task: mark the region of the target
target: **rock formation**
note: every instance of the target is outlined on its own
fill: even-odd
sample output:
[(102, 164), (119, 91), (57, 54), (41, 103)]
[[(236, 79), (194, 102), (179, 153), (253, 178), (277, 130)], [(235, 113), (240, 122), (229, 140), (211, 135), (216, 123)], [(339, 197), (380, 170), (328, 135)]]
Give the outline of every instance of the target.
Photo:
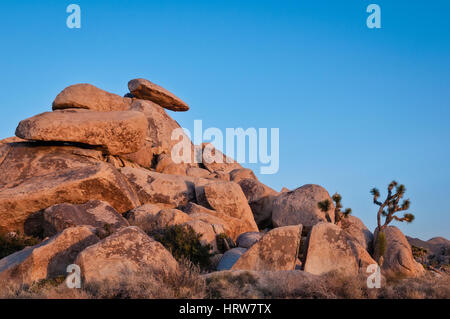
[[(352, 277), (374, 261), (370, 255), (374, 237), (359, 219), (351, 216), (334, 225), (334, 205), (325, 213), (318, 208), (318, 203), (331, 197), (322, 186), (308, 184), (291, 191), (284, 188), (280, 193), (261, 183), (253, 172), (214, 148), (211, 144), (194, 145), (189, 140), (189, 151), (203, 150), (203, 162), (177, 163), (172, 158), (172, 148), (180, 141), (172, 139), (172, 132), (180, 128), (179, 124), (169, 116), (166, 110), (187, 111), (189, 106), (169, 91), (145, 79), (135, 79), (127, 83), (130, 91), (125, 97), (108, 92), (89, 84), (78, 84), (67, 87), (54, 99), (51, 112), (45, 112), (21, 121), (16, 130), (17, 137), (0, 140), (0, 233), (18, 232), (39, 237), (41, 243), (14, 253), (0, 260), (0, 279), (25, 284), (66, 275), (67, 266), (75, 263), (81, 267), (83, 283), (99, 283), (110, 280), (118, 281), (124, 273), (139, 273), (150, 271), (170, 273), (179, 270), (179, 265), (168, 249), (155, 239), (154, 233), (175, 225), (189, 226), (200, 236), (200, 244), (212, 246), (211, 264), (219, 270), (229, 270), (228, 274), (241, 274), (244, 269), (254, 274), (262, 286), (271, 285), (270, 280), (277, 280), (280, 287), (290, 279), (312, 281), (320, 274), (337, 270)], [(411, 248), (399, 230), (391, 227), (386, 230), (389, 243), (383, 265), (383, 272), (414, 276), (422, 272), (412, 257)]]

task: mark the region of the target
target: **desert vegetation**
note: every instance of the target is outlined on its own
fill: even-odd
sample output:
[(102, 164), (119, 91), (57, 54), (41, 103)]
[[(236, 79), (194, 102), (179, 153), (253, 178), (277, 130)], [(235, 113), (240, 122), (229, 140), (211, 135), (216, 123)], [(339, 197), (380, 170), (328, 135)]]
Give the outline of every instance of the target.
[[(342, 219), (347, 217), (352, 213), (352, 209), (350, 208), (346, 208), (343, 212), (342, 210), (343, 206), (342, 205), (342, 197), (339, 193), (335, 193), (332, 197), (335, 207), (334, 213), (335, 215), (335, 224), (338, 224)], [(325, 200), (318, 203), (318, 206), (320, 210), (326, 214), (328, 214), (327, 213), (331, 206), (331, 202), (329, 199), (325, 199)], [(331, 217), (327, 216), (328, 221), (331, 221)]]
[(88, 285), (80, 289), (70, 289), (65, 285), (63, 277), (50, 280), (44, 280), (29, 286), (22, 286), (11, 283), (0, 286), (0, 298), (89, 299), (141, 298), (167, 298), (226, 299), (241, 298), (296, 299), (450, 299), (450, 277), (443, 277), (436, 275), (428, 274), (422, 277), (399, 280), (391, 280), (384, 282), (380, 289), (367, 289), (366, 276), (342, 276), (337, 273), (332, 272), (319, 276), (313, 280), (294, 280), (284, 281), (279, 285), (269, 286), (261, 283), (258, 274), (252, 271), (245, 271), (237, 275), (226, 272), (213, 277), (206, 277), (201, 271), (199, 267), (188, 262), (184, 262), (178, 273), (170, 276), (164, 273), (152, 272), (137, 273), (124, 275), (117, 280)]
[(33, 246), (39, 243), (41, 241), (37, 238), (25, 235), (20, 232), (11, 232), (9, 233), (0, 233), (0, 259), (23, 249), (28, 246)]

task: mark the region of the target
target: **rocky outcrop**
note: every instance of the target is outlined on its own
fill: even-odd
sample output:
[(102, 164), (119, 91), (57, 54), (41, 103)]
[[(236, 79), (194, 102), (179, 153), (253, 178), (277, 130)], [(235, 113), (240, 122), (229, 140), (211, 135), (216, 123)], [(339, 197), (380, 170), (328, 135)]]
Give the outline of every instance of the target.
[(242, 180), (245, 179), (251, 179), (257, 181), (257, 179), (253, 171), (249, 169), (245, 168), (240, 168), (242, 169), (236, 169), (230, 172), (230, 181), (232, 181), (238, 183)]
[(450, 267), (447, 265), (450, 265), (450, 242), (446, 238), (440, 237), (435, 237), (427, 241), (424, 241), (420, 239), (406, 236), (408, 241), (411, 246), (415, 260), (423, 265), (438, 271), (442, 271), (450, 274)]
[(77, 205), (65, 203), (52, 206), (43, 211), (43, 220), (42, 224), (43, 228), (43, 236), (46, 237), (52, 236), (70, 227), (85, 225), (95, 228), (100, 235), (109, 235), (109, 232), (113, 232), (123, 227), (130, 226), (126, 219), (121, 216), (117, 211), (106, 202), (97, 200), (92, 200), (83, 204)]
[(190, 221), (191, 219), (188, 215), (181, 211), (176, 209), (162, 209), (152, 218), (150, 223), (151, 225), (150, 229), (146, 229), (146, 231), (153, 231), (159, 229), (163, 229), (167, 227), (184, 224)]
[(24, 230), (32, 214), (56, 204), (64, 203), (81, 204), (91, 200), (101, 200), (107, 202), (121, 214), (140, 205), (138, 197), (126, 178), (117, 171), (112, 165), (98, 160), (94, 156), (98, 155), (95, 151), (91, 153), (87, 152), (83, 154), (78, 148), (63, 146), (37, 146), (32, 143), (17, 143), (8, 145), (8, 150), (0, 166), (0, 173), (3, 177), (0, 181), (0, 231), (7, 231)]
[(237, 169), (242, 169), (243, 167), (233, 159), (227, 156), (220, 151), (215, 148), (212, 144), (208, 143), (204, 143), (201, 145), (202, 151), (202, 163), (207, 170), (214, 174), (219, 178), (226, 180), (230, 180), (230, 173)]
[(356, 276), (360, 271), (365, 272), (368, 265), (376, 263), (362, 246), (358, 242), (353, 240), (348, 234), (336, 225), (329, 223), (322, 222), (315, 225), (312, 229), (307, 240), (307, 251), (306, 260), (304, 266), (304, 271), (314, 274), (320, 275), (331, 271), (335, 271), (347, 276)]
[(53, 278), (67, 275), (67, 266), (74, 264), (75, 259), (80, 252), (87, 247), (96, 243), (100, 240), (89, 227), (83, 226), (67, 228), (59, 234), (35, 246), (26, 248), (23, 250), (8, 256), (0, 260), (0, 282), (12, 281), (20, 285), (25, 284), (29, 285), (40, 280)]
[(224, 229), (223, 224), (219, 223), (212, 223), (203, 219), (199, 218), (194, 218), (196, 219), (192, 219), (184, 224), (192, 228), (197, 234), (201, 234), (200, 241), (202, 245), (210, 245), (212, 253), (218, 253), (219, 251), (217, 243), (217, 235), (225, 233)]
[(202, 168), (196, 167), (188, 167), (186, 171), (186, 175), (188, 176), (200, 178), (213, 178), (213, 175), (207, 170)]
[[(260, 228), (264, 228), (271, 225), (272, 219), (273, 203), (278, 193), (274, 190), (255, 179), (251, 178), (241, 178), (243, 179), (238, 179), (238, 183), (243, 191), (247, 199), (253, 213), (256, 222)], [(237, 171), (235, 169), (232, 173)]]
[(134, 209), (126, 213), (126, 217), (130, 225), (138, 227), (145, 231), (150, 231), (152, 228), (153, 220), (156, 214), (157, 214), (161, 211), (161, 207), (157, 205), (153, 204), (145, 204)]
[(350, 215), (350, 216), (341, 219), (340, 224), (341, 228), (346, 231), (349, 235), (351, 237), (361, 245), (365, 250), (370, 251), (372, 250), (373, 240), (373, 235), (370, 231), (358, 217)]
[(157, 232), (171, 226), (182, 225), (191, 227), (196, 233), (201, 235), (200, 241), (204, 245), (211, 244), (213, 253), (218, 251), (216, 236), (220, 234), (226, 233), (226, 228), (228, 231), (228, 225), (221, 219), (212, 215), (201, 213), (188, 214), (176, 209), (161, 209), (157, 206), (152, 204), (146, 204), (129, 212), (128, 217), (132, 225), (136, 225), (147, 233)]
[(238, 184), (231, 182), (219, 181), (221, 182), (211, 182), (205, 185), (196, 187), (195, 191), (197, 202), (203, 206), (229, 216), (240, 220), (244, 226), (245, 230), (242, 232), (253, 231), (259, 231), (254, 220), (252, 212), (242, 191)]
[(77, 84), (65, 88), (55, 99), (53, 103), (53, 110), (66, 109), (70, 108), (87, 109), (94, 111), (121, 111), (129, 109), (132, 101), (130, 98), (124, 98), (115, 94), (107, 92), (89, 84)]
[(177, 270), (178, 264), (171, 254), (158, 242), (154, 240), (137, 227), (132, 226), (122, 229), (110, 236), (82, 251), (77, 257), (75, 263), (80, 266), (84, 284), (96, 283), (101, 283), (104, 281), (119, 281), (125, 275), (147, 271), (173, 272)]
[(145, 79), (134, 79), (128, 82), (128, 87), (132, 95), (137, 98), (151, 101), (167, 109), (174, 111), (188, 111), (189, 109), (188, 105), (179, 98), (170, 92), (163, 88)]
[[(421, 276), (424, 272), (423, 266), (416, 262), (412, 254), (412, 249), (403, 233), (395, 226), (389, 226), (384, 229), (384, 232), (386, 240), (386, 250), (383, 256), (383, 262), (381, 268), (383, 274), (387, 277), (416, 277)], [(376, 239), (379, 233), (376, 231), (374, 235)]]
[(46, 112), (24, 120), (20, 122), (16, 130), (16, 136), (27, 140), (53, 142), (69, 142), (85, 144), (93, 146), (98, 146), (106, 150), (109, 154), (116, 155), (132, 153), (137, 151), (143, 146), (146, 136), (148, 123), (144, 113), (133, 111), (97, 112), (85, 110), (76, 110), (72, 109), (52, 112)]
[(294, 270), (296, 265), (300, 245), (302, 230), (302, 225), (295, 226), (280, 227), (272, 230), (267, 233), (257, 242), (250, 247), (236, 262), (232, 267), (233, 270), (255, 270), (259, 271), (278, 270)]
[(155, 171), (161, 173), (173, 175), (181, 175), (186, 176), (187, 174), (187, 169), (193, 164), (187, 163), (174, 163), (170, 155), (167, 155), (164, 153), (158, 156), (158, 162), (155, 167)]
[(184, 211), (188, 214), (193, 218), (203, 220), (208, 222), (212, 224), (222, 224), (226, 235), (228, 235), (231, 239), (235, 240), (241, 234), (245, 232), (248, 227), (247, 223), (238, 218), (233, 217), (221, 212), (209, 209), (191, 202), (185, 207)]
[[(180, 142), (184, 138), (187, 142), (190, 139), (184, 134), (178, 139), (172, 139), (172, 134), (176, 129), (181, 130), (181, 128), (177, 122), (169, 116), (163, 108), (156, 104), (150, 101), (133, 99), (131, 110), (142, 112), (146, 116), (148, 123), (146, 141), (141, 149), (134, 153), (125, 155), (124, 158), (128, 159), (137, 163), (143, 167), (148, 168), (152, 167), (152, 161), (161, 154), (171, 156), (173, 146)], [(191, 153), (193, 150), (193, 145), (191, 145)]]
[[(313, 226), (322, 221), (328, 221), (334, 223), (334, 204), (327, 191), (323, 188), (321, 186), (308, 184), (289, 192), (284, 192), (277, 196), (273, 203), (272, 220), (274, 227), (301, 224), (308, 227)], [(318, 203), (327, 199), (332, 203), (327, 213), (327, 215), (318, 208)]]
[(149, 203), (163, 205), (169, 208), (181, 208), (187, 205), (188, 202), (195, 199), (195, 185), (201, 185), (210, 181), (183, 176), (163, 174), (139, 168), (132, 168), (126, 167), (121, 169), (121, 173), (125, 175), (134, 187), (139, 198), (142, 203)]

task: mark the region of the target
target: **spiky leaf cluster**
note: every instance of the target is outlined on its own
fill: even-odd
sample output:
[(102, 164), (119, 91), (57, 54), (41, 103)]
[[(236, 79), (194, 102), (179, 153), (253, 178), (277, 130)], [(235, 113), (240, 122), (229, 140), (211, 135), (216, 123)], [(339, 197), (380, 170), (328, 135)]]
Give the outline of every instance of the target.
[[(410, 199), (405, 199), (400, 203), (404, 196), (406, 191), (406, 187), (402, 184), (398, 184), (396, 181), (392, 181), (387, 188), (387, 195), (386, 199), (382, 203), (379, 199), (381, 196), (380, 191), (376, 188), (372, 188), (370, 192), (373, 197), (373, 203), (379, 206), (377, 217), (378, 227), (380, 229), (385, 228), (388, 224), (394, 220), (402, 222), (405, 221), (409, 223), (415, 219), (414, 215), (409, 213), (405, 213), (403, 217), (398, 217), (396, 213), (410, 209)], [(384, 224), (381, 223), (381, 217), (385, 217)]]
[[(342, 218), (344, 218), (348, 217), (351, 213), (352, 212), (351, 208), (347, 208), (343, 211), (341, 211), (343, 207), (342, 204), (342, 197), (340, 194), (336, 193), (332, 196), (332, 200), (334, 201), (335, 205), (335, 221), (336, 225)], [(331, 201), (328, 199), (325, 200), (318, 203), (318, 208), (323, 212), (327, 214), (328, 210), (329, 210), (331, 205)]]

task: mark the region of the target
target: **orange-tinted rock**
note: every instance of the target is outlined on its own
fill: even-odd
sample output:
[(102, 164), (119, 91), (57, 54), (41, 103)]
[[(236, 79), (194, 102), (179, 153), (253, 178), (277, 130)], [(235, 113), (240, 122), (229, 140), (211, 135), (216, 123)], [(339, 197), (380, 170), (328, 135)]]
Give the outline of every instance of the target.
[(137, 98), (151, 101), (167, 109), (174, 111), (186, 111), (190, 109), (187, 104), (170, 92), (163, 88), (145, 79), (134, 79), (128, 82), (128, 87), (133, 96)]
[(100, 89), (90, 84), (75, 84), (64, 89), (55, 99), (53, 103), (53, 110), (73, 108), (82, 109), (87, 109), (95, 111), (120, 111), (129, 109), (132, 101), (130, 98), (124, 98), (118, 95)]
[(0, 231), (8, 231), (23, 230), (32, 214), (56, 204), (65, 203), (82, 204), (90, 200), (102, 200), (108, 203), (121, 214), (140, 205), (137, 195), (124, 176), (119, 173), (116, 168), (95, 158), (83, 154), (82, 150), (75, 147), (65, 146), (36, 146), (32, 143), (17, 143), (5, 145), (9, 148), (0, 165), (0, 225)]
[(143, 113), (135, 111), (123, 111), (99, 112), (74, 109), (51, 112), (46, 112), (27, 119), (20, 122), (16, 130), (16, 135), (21, 138), (34, 141), (59, 142), (70, 142), (98, 146), (107, 150), (109, 154), (117, 155), (131, 153), (138, 151), (144, 144), (148, 125), (146, 117)]

